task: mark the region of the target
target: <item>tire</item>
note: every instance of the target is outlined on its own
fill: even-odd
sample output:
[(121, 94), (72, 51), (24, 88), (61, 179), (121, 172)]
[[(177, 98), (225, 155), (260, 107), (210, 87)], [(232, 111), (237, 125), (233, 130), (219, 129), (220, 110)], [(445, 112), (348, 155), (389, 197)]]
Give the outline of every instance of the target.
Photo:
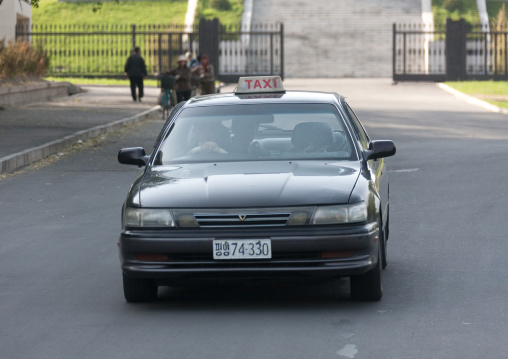
[(381, 275), (382, 270), (381, 267), (382, 265), (380, 256), (380, 249), (378, 255), (377, 265), (371, 270), (363, 274), (359, 275), (355, 275), (350, 277), (351, 294), (351, 299), (359, 301), (378, 301), (382, 298), (383, 294)]
[(145, 302), (154, 301), (157, 297), (157, 293), (158, 287), (152, 280), (148, 279), (135, 278), (129, 277), (123, 274), (123, 282), (124, 296), (126, 301), (130, 303), (135, 302)]
[(387, 260), (387, 250), (386, 248), (387, 244), (385, 240), (380, 238), (379, 241), (380, 239), (381, 254), (380, 252), (381, 267), (383, 270), (386, 269), (387, 265), (388, 265)]
[(384, 237), (385, 243), (388, 240), (389, 236), (389, 208), (388, 206), (387, 214), (386, 227), (385, 225)]
[(380, 218), (380, 224), (379, 229), (380, 227), (379, 234), (379, 240), (381, 254), (380, 252), (381, 265), (381, 268), (384, 270), (387, 266), (387, 255), (386, 228), (384, 231), (382, 225), (382, 221)]

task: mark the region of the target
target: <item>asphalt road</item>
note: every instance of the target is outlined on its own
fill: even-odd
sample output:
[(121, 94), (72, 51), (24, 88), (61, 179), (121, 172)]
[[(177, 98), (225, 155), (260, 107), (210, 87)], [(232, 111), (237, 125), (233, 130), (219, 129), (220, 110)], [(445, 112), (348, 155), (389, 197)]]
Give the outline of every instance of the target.
[(346, 95), (373, 139), (393, 139), (397, 146), (397, 155), (390, 159), (391, 191), (389, 266), (384, 272), (384, 298), (378, 303), (359, 303), (350, 301), (347, 280), (324, 283), (263, 283), (234, 287), (209, 287), (163, 289), (156, 303), (130, 305), (124, 302), (116, 243), (120, 229), (120, 208), (131, 183), (141, 173), (138, 168), (116, 164), (116, 155), (119, 148), (142, 145), (149, 151), (162, 122), (157, 118), (107, 137), (102, 143), (64, 156), (55, 163), (0, 180), (0, 358), (300, 358), (506, 358), (508, 354), (508, 274), (506, 262), (508, 247), (504, 226), (507, 217), (508, 135), (508, 116), (488, 112), (460, 101), (431, 84), (393, 84), (388, 80), (286, 80), (286, 88), (333, 90)]

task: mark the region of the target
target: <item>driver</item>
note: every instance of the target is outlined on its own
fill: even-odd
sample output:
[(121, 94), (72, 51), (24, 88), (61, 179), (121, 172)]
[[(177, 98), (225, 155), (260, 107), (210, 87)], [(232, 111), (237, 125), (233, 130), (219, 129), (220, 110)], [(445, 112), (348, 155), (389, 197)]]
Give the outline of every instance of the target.
[(224, 154), (229, 153), (222, 147), (227, 147), (230, 138), (229, 131), (221, 123), (213, 122), (204, 122), (204, 123), (193, 124), (192, 135), (193, 139), (195, 139), (196, 146), (190, 150), (187, 154), (208, 153), (217, 153)]

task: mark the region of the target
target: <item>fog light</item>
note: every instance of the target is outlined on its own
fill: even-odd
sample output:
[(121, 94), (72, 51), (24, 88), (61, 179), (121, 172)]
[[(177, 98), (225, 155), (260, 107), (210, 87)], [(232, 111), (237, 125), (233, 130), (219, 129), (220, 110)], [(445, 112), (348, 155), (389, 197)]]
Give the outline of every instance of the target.
[(163, 254), (134, 254), (134, 256), (137, 260), (144, 261), (166, 261), (168, 260), (168, 256)]
[(354, 255), (354, 251), (330, 251), (326, 252), (322, 252), (321, 257), (324, 258), (343, 258), (350, 257)]

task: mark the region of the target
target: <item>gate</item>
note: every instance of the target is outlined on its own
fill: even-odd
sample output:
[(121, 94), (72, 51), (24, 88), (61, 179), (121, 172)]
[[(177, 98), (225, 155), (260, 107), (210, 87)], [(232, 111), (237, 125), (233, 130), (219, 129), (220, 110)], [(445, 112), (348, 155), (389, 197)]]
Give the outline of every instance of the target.
[(149, 77), (153, 77), (176, 66), (176, 58), (188, 51), (194, 54), (205, 53), (209, 55), (210, 62), (214, 65), (217, 79), (226, 82), (236, 82), (240, 76), (265, 75), (279, 75), (283, 78), (283, 25), (255, 25), (251, 29), (225, 28), (216, 19), (211, 21), (201, 20), (200, 24), (191, 28), (180, 25), (48, 25), (17, 26), (15, 38), (19, 41), (31, 41), (33, 45), (42, 47), (50, 57), (49, 76), (60, 77), (122, 77), (124, 72), (124, 64), (133, 47), (139, 46), (146, 63)]
[(393, 25), (393, 81), (440, 81), (483, 80), (508, 80), (508, 29), (504, 27), (499, 27), (494, 30), (480, 25), (470, 26), (464, 20), (454, 21), (447, 19), (446, 27), (436, 29), (424, 24)]

